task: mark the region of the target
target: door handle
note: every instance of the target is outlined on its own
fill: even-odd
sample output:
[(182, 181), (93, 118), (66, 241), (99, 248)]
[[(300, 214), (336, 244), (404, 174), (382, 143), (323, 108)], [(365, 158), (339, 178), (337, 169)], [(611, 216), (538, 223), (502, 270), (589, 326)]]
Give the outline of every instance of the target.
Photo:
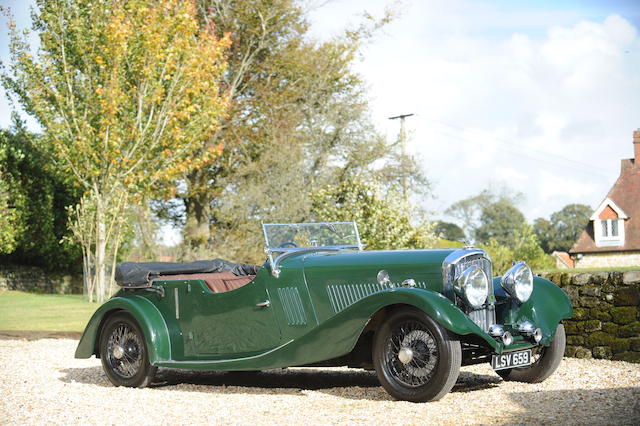
[(256, 304), (257, 307), (269, 307), (271, 303), (269, 302), (271, 301), (267, 300)]

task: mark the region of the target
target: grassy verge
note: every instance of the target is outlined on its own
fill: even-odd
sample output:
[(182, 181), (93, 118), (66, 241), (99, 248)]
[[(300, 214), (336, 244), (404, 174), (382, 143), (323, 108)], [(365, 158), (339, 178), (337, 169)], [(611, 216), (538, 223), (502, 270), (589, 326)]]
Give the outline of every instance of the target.
[(62, 295), (38, 294), (13, 291), (0, 292), (0, 330), (27, 330), (50, 331), (83, 331), (92, 314), (101, 305), (94, 303), (86, 302), (81, 295)]

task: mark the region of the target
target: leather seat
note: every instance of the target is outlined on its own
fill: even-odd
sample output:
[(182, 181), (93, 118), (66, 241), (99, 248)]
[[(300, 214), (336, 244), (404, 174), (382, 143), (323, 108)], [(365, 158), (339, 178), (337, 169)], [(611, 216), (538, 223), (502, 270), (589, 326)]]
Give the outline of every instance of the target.
[(252, 281), (256, 277), (253, 275), (241, 276), (237, 276), (229, 272), (224, 272), (220, 273), (210, 273), (190, 274), (168, 275), (157, 277), (152, 282), (159, 281), (195, 280), (203, 280), (214, 293), (221, 293), (234, 290), (243, 286)]

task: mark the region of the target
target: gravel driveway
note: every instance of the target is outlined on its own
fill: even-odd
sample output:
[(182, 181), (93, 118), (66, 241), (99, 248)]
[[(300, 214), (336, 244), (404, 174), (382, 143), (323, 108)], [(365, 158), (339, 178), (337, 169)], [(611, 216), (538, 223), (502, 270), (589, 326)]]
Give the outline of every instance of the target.
[(464, 367), (453, 391), (438, 402), (419, 404), (394, 401), (379, 386), (373, 373), (344, 368), (271, 370), (259, 373), (194, 373), (161, 369), (157, 385), (144, 389), (115, 388), (104, 378), (99, 359), (77, 360), (73, 358), (77, 340), (43, 339), (33, 341), (17, 340), (0, 340), (0, 424), (40, 424), (44, 423), (75, 424), (192, 424), (196, 423), (293, 424), (321, 423), (326, 424), (378, 423), (400, 424), (437, 423), (452, 424), (497, 423), (636, 424), (640, 423), (640, 365), (600, 360), (565, 359), (556, 373), (543, 383), (534, 385), (504, 382), (486, 365)]

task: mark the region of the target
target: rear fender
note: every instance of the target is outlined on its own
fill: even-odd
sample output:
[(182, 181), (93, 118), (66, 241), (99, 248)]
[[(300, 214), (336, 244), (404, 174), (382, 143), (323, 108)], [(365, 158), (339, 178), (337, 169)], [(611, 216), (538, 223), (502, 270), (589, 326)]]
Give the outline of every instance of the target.
[(141, 296), (115, 297), (103, 304), (93, 315), (89, 321), (81, 338), (75, 353), (75, 358), (89, 358), (92, 354), (99, 358), (98, 344), (102, 327), (106, 319), (114, 313), (123, 311), (133, 316), (140, 326), (143, 332), (149, 355), (149, 362), (153, 365), (161, 361), (167, 361), (171, 359), (171, 345), (167, 326), (161, 314), (151, 301)]

